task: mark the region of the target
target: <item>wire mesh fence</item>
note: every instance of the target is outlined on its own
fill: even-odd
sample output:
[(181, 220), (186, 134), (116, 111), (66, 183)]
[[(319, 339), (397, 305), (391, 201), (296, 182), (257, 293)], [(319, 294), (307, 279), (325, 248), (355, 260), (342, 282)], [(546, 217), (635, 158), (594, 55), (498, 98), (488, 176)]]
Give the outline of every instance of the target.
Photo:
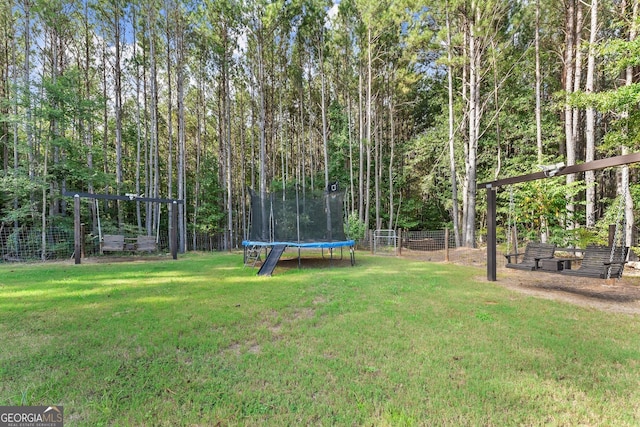
[[(74, 231), (61, 227), (50, 227), (46, 229), (43, 245), (43, 234), (41, 228), (24, 226), (16, 227), (0, 225), (0, 262), (26, 262), (64, 260), (74, 258)], [(187, 250), (206, 251), (215, 251), (222, 250), (224, 246), (224, 235), (220, 234), (196, 233), (190, 233), (185, 240)], [(133, 251), (124, 250), (102, 254), (100, 246), (100, 236), (84, 233), (81, 248), (83, 257), (113, 256), (133, 254)], [(160, 233), (156, 238), (156, 253), (166, 253), (170, 252), (169, 238), (167, 233)], [(137, 236), (127, 236), (132, 239)]]
[(73, 233), (63, 228), (55, 227), (47, 228), (43, 236), (42, 229), (27, 227), (8, 227), (2, 226), (0, 229), (0, 260), (3, 262), (22, 262), (40, 260), (52, 260), (68, 258), (73, 254), (74, 246), (74, 238)]
[[(453, 234), (443, 230), (426, 230), (414, 231), (398, 230), (391, 234), (389, 230), (377, 234), (372, 230), (357, 242), (358, 249), (380, 254), (413, 257), (427, 261), (440, 262), (446, 261), (473, 264), (486, 263), (486, 252), (480, 236), (477, 248), (457, 248)], [(42, 232), (40, 228), (32, 227), (13, 227), (0, 224), (0, 262), (17, 262), (66, 260), (74, 257), (74, 239), (73, 230), (60, 227), (50, 227), (46, 229), (44, 251), (46, 256), (42, 257), (43, 249)], [(190, 231), (185, 240), (187, 251), (221, 251), (226, 249), (224, 234), (194, 233)], [(125, 255), (133, 255), (129, 252), (101, 254), (99, 236), (85, 233), (82, 247), (83, 257), (91, 257)], [(157, 236), (157, 253), (166, 253), (170, 251), (168, 234), (164, 232)], [(502, 254), (498, 252), (498, 266), (504, 263)]]
[[(414, 258), (426, 261), (437, 262), (449, 262), (480, 266), (486, 265), (486, 237), (479, 232), (475, 248), (457, 247), (454, 234), (442, 228), (441, 230), (396, 230), (396, 236), (397, 244), (395, 250), (381, 251), (379, 247), (385, 248), (385, 245), (379, 246), (380, 242), (384, 242), (386, 237), (380, 237), (378, 232), (371, 230), (365, 234), (364, 238), (357, 241), (357, 249), (368, 251), (375, 254), (395, 255)], [(502, 255), (498, 254), (498, 265), (504, 264), (501, 259)]]

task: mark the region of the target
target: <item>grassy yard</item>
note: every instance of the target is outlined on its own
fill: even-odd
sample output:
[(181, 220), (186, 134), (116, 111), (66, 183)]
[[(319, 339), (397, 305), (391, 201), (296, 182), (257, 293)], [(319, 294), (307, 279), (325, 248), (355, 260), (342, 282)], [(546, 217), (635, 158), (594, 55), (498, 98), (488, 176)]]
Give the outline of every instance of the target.
[(0, 405), (64, 405), (66, 425), (168, 425), (390, 425), (640, 425), (640, 319), (521, 295), (475, 278), (484, 276), (484, 270), (386, 257), (378, 258), (359, 253), (356, 267), (277, 271), (273, 278), (256, 277), (256, 270), (242, 267), (242, 254), (189, 254), (176, 261), (100, 264), (0, 265)]

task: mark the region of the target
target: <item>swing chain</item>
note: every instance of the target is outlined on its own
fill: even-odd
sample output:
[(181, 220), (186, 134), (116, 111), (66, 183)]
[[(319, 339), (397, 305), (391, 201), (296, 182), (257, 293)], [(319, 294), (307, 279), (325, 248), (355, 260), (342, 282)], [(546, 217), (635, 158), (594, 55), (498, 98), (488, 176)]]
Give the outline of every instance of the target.
[[(515, 209), (514, 196), (513, 186), (509, 186), (510, 192), (509, 206), (508, 219), (508, 223), (506, 241), (507, 239), (507, 253), (510, 253), (510, 242), (513, 243), (514, 249), (516, 246), (515, 242), (511, 241), (513, 235), (512, 231), (513, 213)], [(517, 250), (514, 251), (517, 252)]]
[[(610, 279), (612, 265), (610, 264), (613, 262), (617, 243), (620, 235), (621, 235), (621, 228), (623, 229), (626, 227), (620, 227), (623, 220), (623, 216), (626, 205), (627, 191), (623, 189), (623, 194), (621, 198), (620, 197), (619, 208), (617, 214), (614, 232), (613, 239), (611, 245), (610, 259), (609, 260), (610, 263), (607, 270), (607, 279)], [(624, 251), (621, 252), (624, 253)]]

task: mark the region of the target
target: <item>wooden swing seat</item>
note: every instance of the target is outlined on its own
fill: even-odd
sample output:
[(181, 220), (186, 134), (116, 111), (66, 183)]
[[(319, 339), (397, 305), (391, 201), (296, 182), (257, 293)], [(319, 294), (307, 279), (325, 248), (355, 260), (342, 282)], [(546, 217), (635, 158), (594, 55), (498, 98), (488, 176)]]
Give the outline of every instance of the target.
[(123, 235), (108, 235), (104, 234), (101, 244), (101, 251), (106, 252), (123, 251), (125, 247), (125, 239)]
[(136, 238), (135, 249), (137, 251), (155, 252), (157, 249), (156, 241), (154, 236), (139, 236)]
[(133, 238), (127, 238), (123, 235), (104, 235), (101, 244), (101, 248), (102, 252), (121, 252), (125, 251), (148, 252), (153, 252), (157, 251), (157, 245), (154, 236), (140, 236)]
[(611, 258), (611, 248), (602, 246), (588, 246), (584, 251), (584, 255), (580, 263), (580, 267), (576, 269), (565, 269), (557, 273), (568, 275), (595, 278), (604, 279), (611, 278), (613, 279), (622, 277), (623, 272), (629, 248), (620, 246), (615, 247)]
[[(554, 253), (556, 248), (556, 244), (550, 244), (535, 242), (529, 242), (526, 247), (524, 253), (516, 253), (506, 254), (507, 262), (506, 267), (509, 268), (532, 271), (536, 270), (540, 268), (539, 262), (544, 259), (550, 259), (554, 257)], [(517, 262), (519, 256), (523, 257), (520, 263)], [(514, 261), (512, 263), (512, 257)]]

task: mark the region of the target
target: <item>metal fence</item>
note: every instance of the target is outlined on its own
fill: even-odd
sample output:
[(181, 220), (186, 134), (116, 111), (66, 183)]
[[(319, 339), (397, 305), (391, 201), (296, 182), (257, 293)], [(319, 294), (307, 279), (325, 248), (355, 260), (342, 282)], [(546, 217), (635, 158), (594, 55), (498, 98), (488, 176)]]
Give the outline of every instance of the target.
[[(426, 261), (437, 262), (449, 261), (449, 262), (480, 266), (486, 265), (486, 236), (478, 234), (476, 248), (457, 247), (453, 233), (441, 228), (441, 230), (397, 230), (397, 237), (398, 245), (394, 255), (414, 258)], [(376, 232), (372, 230), (367, 233), (363, 239), (357, 241), (357, 249), (378, 253), (376, 246)]]
[[(478, 249), (456, 248), (454, 235), (444, 230), (425, 230), (417, 231), (397, 230), (395, 248), (389, 245), (389, 254), (407, 256), (411, 256), (428, 261), (445, 261), (470, 263), (474, 264), (486, 261), (486, 251), (481, 237), (479, 238)], [(40, 227), (22, 227), (16, 228), (0, 224), (0, 262), (22, 262), (42, 260), (42, 235)], [(45, 260), (62, 260), (71, 259), (74, 255), (74, 240), (73, 231), (62, 227), (48, 227), (46, 233), (46, 247)], [(187, 251), (220, 251), (225, 249), (225, 234), (191, 233), (186, 236)], [(86, 234), (83, 244), (83, 256), (88, 257), (101, 256), (99, 237)], [(357, 249), (374, 252), (375, 232), (372, 230), (362, 239), (357, 242)], [(160, 235), (157, 246), (159, 253), (169, 253), (169, 238), (165, 233)], [(378, 253), (382, 248), (381, 243), (388, 241), (390, 236), (378, 237)], [(498, 263), (502, 261), (502, 256), (498, 253)], [(111, 253), (103, 256), (114, 256), (118, 253)], [(238, 248), (239, 242), (235, 242), (234, 247)], [(120, 255), (128, 255), (125, 251)]]
[[(3, 262), (14, 262), (42, 260), (43, 258), (42, 230), (37, 228), (23, 227), (17, 227), (19, 228), (0, 226), (0, 260)], [(74, 248), (74, 240), (73, 233), (63, 228), (55, 227), (46, 228), (45, 242), (46, 240), (44, 260), (51, 260), (67, 258), (73, 254)]]
[[(43, 260), (42, 228), (33, 227), (15, 227), (0, 225), (0, 262), (30, 262)], [(46, 229), (45, 260), (64, 260), (74, 258), (74, 231), (59, 227), (50, 227)], [(220, 234), (195, 233), (190, 233), (186, 240), (187, 250), (206, 251), (219, 251), (224, 247), (224, 236)], [(101, 256), (99, 236), (95, 235), (85, 234), (82, 250), (85, 257)], [(165, 232), (158, 237), (157, 246), (159, 253), (166, 253), (170, 250), (168, 237)], [(118, 253), (110, 253), (103, 256), (112, 256)]]
[(447, 248), (452, 249), (456, 249), (455, 238), (452, 233), (447, 232), (447, 230), (424, 230), (420, 231), (403, 231), (401, 234), (401, 247), (411, 250), (424, 251), (436, 251), (443, 250)]

